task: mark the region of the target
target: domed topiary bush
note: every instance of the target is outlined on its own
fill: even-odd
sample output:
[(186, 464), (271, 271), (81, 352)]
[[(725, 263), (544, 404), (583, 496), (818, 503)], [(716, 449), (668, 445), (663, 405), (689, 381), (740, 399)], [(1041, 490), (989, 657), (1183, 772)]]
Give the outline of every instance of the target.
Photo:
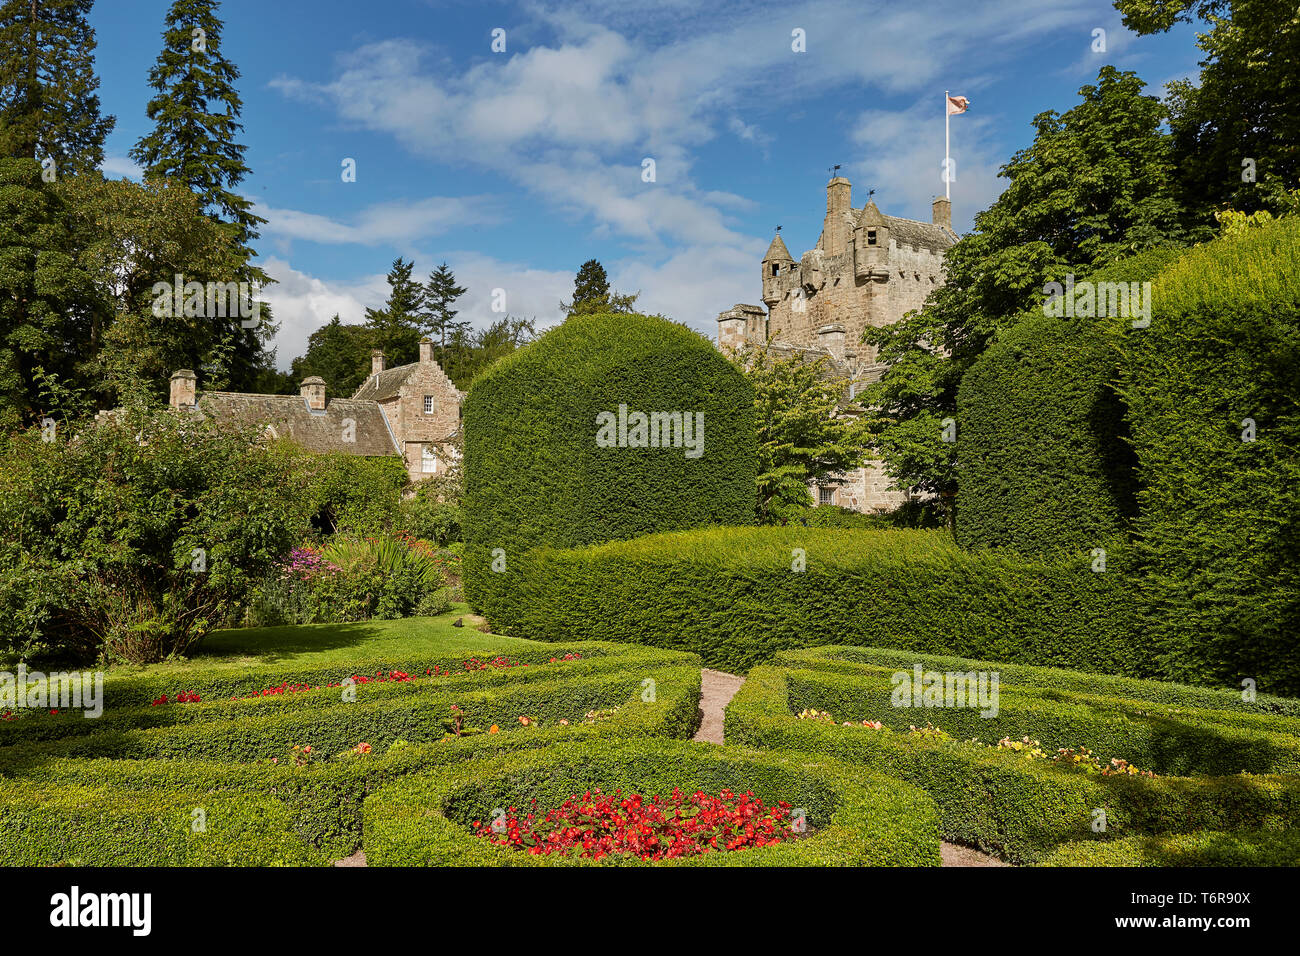
[(510, 623), (511, 561), (537, 546), (571, 547), (708, 524), (753, 524), (757, 460), (751, 385), (705, 338), (683, 326), (661, 318), (624, 314), (575, 316), (525, 348), (499, 362), (474, 383), (464, 404), (466, 490), (464, 584), (467, 598), (500, 625)]
[[(959, 481), (955, 535), (962, 548), (1003, 548), (1030, 556), (1103, 547), (1128, 529), (1136, 512), (1134, 465), (1122, 403), (1114, 392), (1120, 357), (1115, 340), (1134, 316), (1052, 316), (1035, 309), (997, 339), (967, 372), (959, 388), (957, 446)], [(1176, 247), (1160, 247), (1110, 264), (1085, 277), (1092, 284), (1149, 282), (1185, 251)], [(1149, 293), (1141, 300), (1150, 306)]]

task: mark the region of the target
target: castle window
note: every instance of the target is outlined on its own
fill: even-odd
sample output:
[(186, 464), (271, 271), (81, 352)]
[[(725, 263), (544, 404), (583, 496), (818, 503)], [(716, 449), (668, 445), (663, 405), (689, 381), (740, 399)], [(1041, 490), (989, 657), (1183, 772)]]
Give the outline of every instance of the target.
[(819, 505), (828, 506), (833, 504), (833, 498), (834, 490), (832, 487), (822, 486), (819, 489)]
[(431, 395), (425, 395), (423, 399), (423, 411), (426, 415), (435, 413), (435, 396)]
[(867, 232), (867, 243), (869, 246), (873, 246), (877, 245), (877, 232), (873, 229), (869, 229)]
[(779, 263), (773, 263), (771, 267), (771, 276), (779, 276)]
[(429, 444), (422, 445), (421, 459), (422, 465), (422, 472), (426, 474), (432, 474), (436, 473), (438, 464), (438, 458), (433, 445)]

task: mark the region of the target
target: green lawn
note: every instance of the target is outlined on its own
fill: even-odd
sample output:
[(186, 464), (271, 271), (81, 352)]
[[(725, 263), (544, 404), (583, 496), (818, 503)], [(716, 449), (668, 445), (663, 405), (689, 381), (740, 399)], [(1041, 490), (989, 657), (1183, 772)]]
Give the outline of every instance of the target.
[(338, 663), (345, 668), (356, 662), (428, 655), (429, 660), (457, 666), (464, 658), (505, 655), (539, 647), (538, 642), (481, 633), (467, 623), (463, 628), (452, 626), (458, 618), (469, 613), (468, 605), (456, 604), (451, 612), (435, 617), (416, 617), (383, 621), (219, 630), (211, 633), (187, 660), (142, 666), (115, 666), (106, 674), (110, 681), (116, 678), (174, 678), (181, 683), (188, 677), (246, 670), (267, 665), (284, 666), (286, 670)]

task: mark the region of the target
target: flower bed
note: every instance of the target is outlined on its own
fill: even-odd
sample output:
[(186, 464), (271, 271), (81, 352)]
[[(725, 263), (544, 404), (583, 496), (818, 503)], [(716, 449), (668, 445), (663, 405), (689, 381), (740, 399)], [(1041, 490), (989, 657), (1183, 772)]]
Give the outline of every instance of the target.
[[(854, 770), (836, 762), (804, 755), (797, 757), (689, 742), (604, 740), (564, 742), (538, 750), (448, 767), (398, 780), (367, 799), (363, 810), (365, 851), (370, 865), (728, 865), (911, 866), (939, 864), (939, 819), (935, 806), (922, 792), (900, 781)], [(744, 803), (756, 815), (774, 806), (801, 822), (809, 835), (796, 839), (775, 839), (739, 852), (705, 852), (673, 856), (642, 852), (595, 854), (520, 852), (475, 834), (493, 820), (510, 821), (510, 806), (564, 807), (573, 795), (587, 790), (633, 794), (732, 793), (730, 808), (713, 806), (714, 812), (724, 815), (736, 809), (736, 794), (753, 794)]]
[(537, 855), (559, 854), (596, 860), (622, 854), (647, 862), (769, 846), (810, 835), (803, 818), (791, 816), (791, 806), (782, 800), (769, 807), (751, 793), (737, 794), (725, 789), (716, 796), (698, 790), (688, 796), (676, 787), (668, 797), (601, 793), (599, 789), (567, 798), (559, 807), (541, 813), (533, 799), (528, 813), (509, 807), (505, 814), (487, 823), (473, 821), (475, 834), (493, 844)]

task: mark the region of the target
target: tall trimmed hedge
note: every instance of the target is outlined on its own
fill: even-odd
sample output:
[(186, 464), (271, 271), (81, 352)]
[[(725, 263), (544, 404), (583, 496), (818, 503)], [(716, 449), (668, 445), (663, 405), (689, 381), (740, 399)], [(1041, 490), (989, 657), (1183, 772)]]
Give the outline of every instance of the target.
[[(1114, 336), (1132, 318), (1054, 317), (1035, 310), (999, 338), (966, 373), (959, 388), (957, 446), (959, 469), (956, 540), (965, 548), (1001, 547), (1029, 555), (1102, 548), (1127, 530), (1136, 512), (1135, 460), (1128, 443), (1123, 406), (1114, 391), (1119, 359)], [(1090, 282), (1146, 282), (1184, 252), (1178, 248), (1160, 248), (1117, 262), (1085, 277)]]
[(520, 636), (546, 640), (600, 639), (693, 651), (709, 666), (739, 672), (770, 659), (777, 651), (835, 642), (1144, 676), (1152, 667), (1143, 644), (1134, 638), (1133, 581), (1119, 571), (1123, 556), (1113, 554), (1108, 573), (1094, 573), (1090, 556), (1030, 559), (994, 552), (962, 553), (943, 531), (830, 529), (767, 527), (699, 529), (575, 549), (536, 549), (517, 562), (518, 588), (498, 605), (496, 621)]
[[(513, 569), (526, 551), (540, 545), (568, 547), (711, 524), (753, 524), (757, 457), (752, 386), (703, 336), (665, 319), (626, 314), (575, 316), (534, 343), (498, 363), (474, 383), (464, 404), (466, 495), (464, 582), (467, 599), (493, 616), (496, 603), (516, 586)], [(622, 404), (631, 412), (703, 413), (703, 442), (701, 454), (689, 458), (685, 447), (599, 447), (600, 413), (618, 414)]]
[(1300, 427), (1300, 218), (1290, 218), (1194, 249), (1160, 276), (1150, 328), (1128, 330), (1123, 339), (1126, 363), (1119, 390), (1128, 407), (1142, 484), (1137, 536), (1143, 618), (1164, 677), (1195, 683), (1255, 680), (1261, 692), (1300, 694)]

